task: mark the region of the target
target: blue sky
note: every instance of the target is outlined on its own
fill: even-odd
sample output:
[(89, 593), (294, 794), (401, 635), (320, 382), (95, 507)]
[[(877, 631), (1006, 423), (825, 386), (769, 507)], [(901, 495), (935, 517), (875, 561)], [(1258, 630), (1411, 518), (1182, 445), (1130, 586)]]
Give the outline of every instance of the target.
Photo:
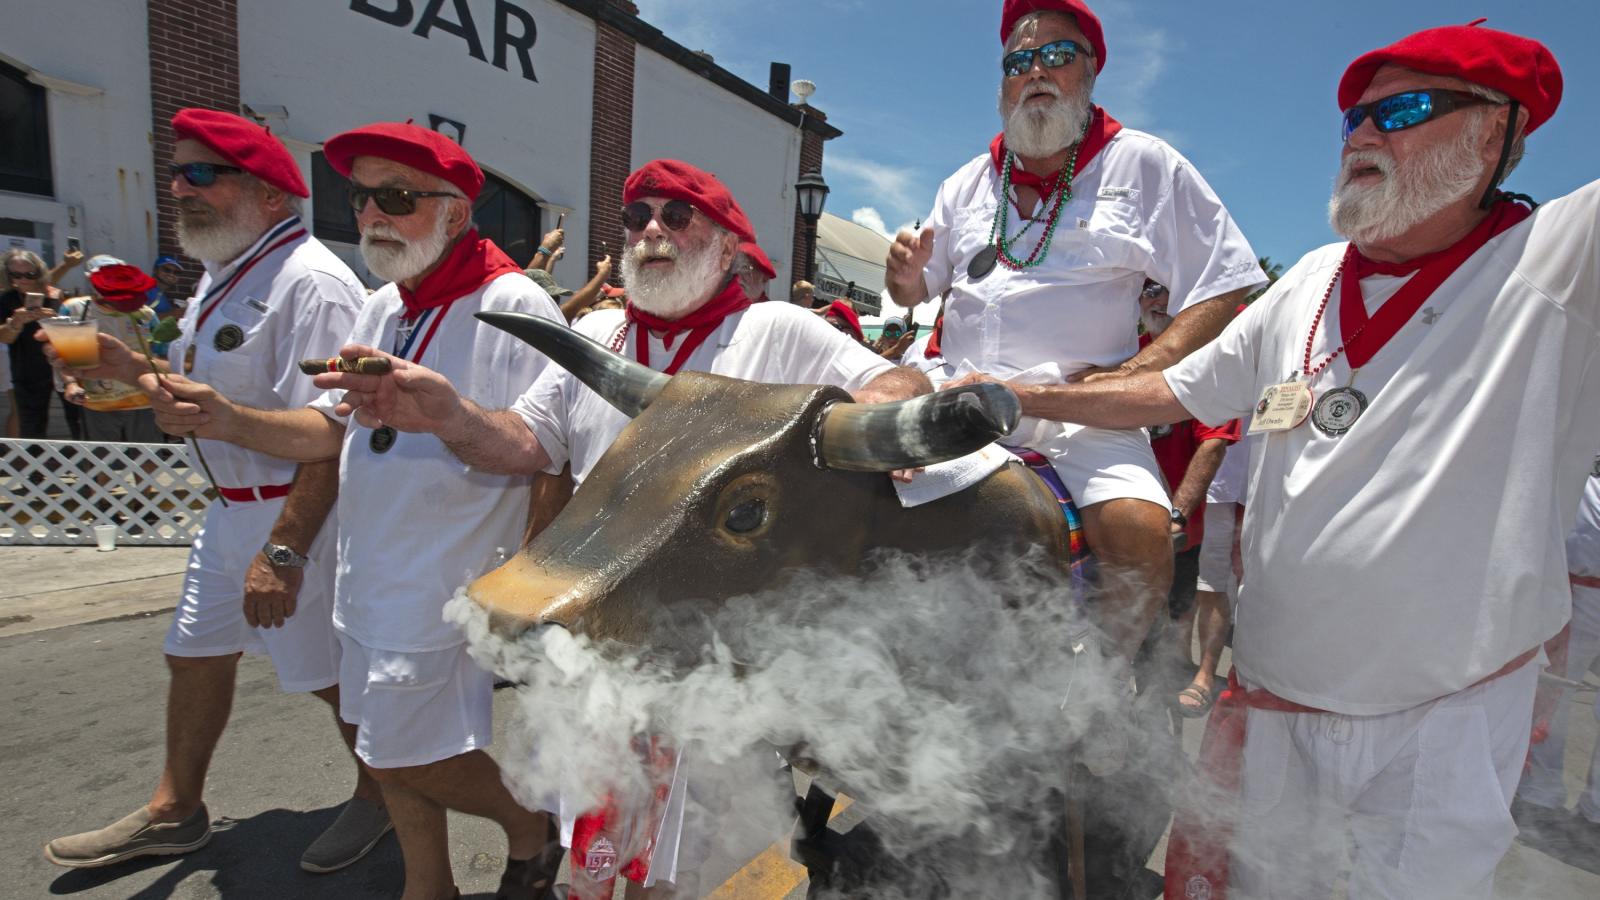
[[(1090, 0), (1107, 29), (1108, 58), (1095, 98), (1125, 124), (1165, 137), (1196, 165), (1234, 214), (1258, 253), (1286, 263), (1335, 238), (1326, 226), (1324, 209), (1339, 151), (1339, 125), (1334, 93), (1340, 75), (1354, 57), (1422, 28), (1488, 16), (1490, 26), (1538, 38), (1552, 49), (1565, 74), (1566, 95), (1555, 118), (1530, 138), (1528, 156), (1507, 185), (1543, 201), (1600, 177), (1600, 3), (1595, 0), (1473, 0), (1344, 0), (1338, 3), (1305, 3), (1298, 0)], [(812, 100), (846, 135), (827, 144), (825, 174), (832, 189), (827, 211), (864, 223), (880, 220), (890, 231), (925, 214), (941, 179), (985, 149), (998, 127), (999, 0), (636, 0), (643, 18), (681, 43), (711, 52), (719, 64), (765, 88), (770, 61), (790, 62), (796, 76), (819, 85)]]

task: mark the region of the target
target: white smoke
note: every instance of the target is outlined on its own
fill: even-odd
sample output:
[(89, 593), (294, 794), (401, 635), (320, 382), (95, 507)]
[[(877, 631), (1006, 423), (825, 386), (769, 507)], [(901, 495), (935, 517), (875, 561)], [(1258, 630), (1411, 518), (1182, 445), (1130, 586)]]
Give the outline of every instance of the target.
[(502, 767), (516, 797), (531, 808), (551, 808), (557, 792), (582, 807), (595, 805), (608, 787), (637, 803), (649, 793), (649, 777), (634, 746), (635, 734), (665, 735), (685, 750), (692, 815), (719, 824), (710, 856), (738, 860), (787, 835), (794, 819), (792, 790), (780, 790), (773, 749), (798, 751), (821, 764), (825, 783), (854, 797), (889, 853), (910, 865), (896, 887), (910, 897), (925, 897), (935, 885), (957, 896), (1041, 896), (1047, 889), (1043, 845), (1053, 836), (1071, 763), (1109, 755), (1099, 736), (1084, 740), (1115, 690), (1092, 648), (1076, 654), (1093, 636), (1071, 587), (1040, 552), (1012, 561), (1004, 576), (966, 559), (937, 561), (885, 555), (870, 576), (798, 575), (779, 589), (731, 600), (707, 618), (688, 614), (660, 624), (654, 633), (670, 646), (699, 649), (685, 665), (548, 628), (511, 643), (490, 634), (485, 613), (460, 593), (446, 614), (464, 627), (478, 662), (518, 683), (519, 720), (508, 736)]

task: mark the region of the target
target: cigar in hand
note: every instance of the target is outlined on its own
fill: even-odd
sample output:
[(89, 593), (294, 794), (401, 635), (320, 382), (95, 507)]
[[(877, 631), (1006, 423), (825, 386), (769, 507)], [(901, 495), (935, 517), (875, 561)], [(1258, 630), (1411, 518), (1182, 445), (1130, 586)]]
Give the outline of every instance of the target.
[(391, 371), (391, 360), (386, 357), (360, 357), (352, 360), (341, 357), (335, 357), (326, 359), (311, 359), (299, 361), (298, 367), (304, 374), (312, 375), (330, 372), (376, 375), (386, 374)]

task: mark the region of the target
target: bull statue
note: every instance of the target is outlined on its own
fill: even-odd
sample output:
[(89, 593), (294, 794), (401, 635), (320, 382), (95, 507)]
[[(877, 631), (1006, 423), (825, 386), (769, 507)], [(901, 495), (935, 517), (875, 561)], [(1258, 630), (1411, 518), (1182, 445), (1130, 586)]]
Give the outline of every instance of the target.
[[(763, 384), (690, 371), (671, 377), (646, 368), (563, 326), (520, 313), (484, 312), (477, 317), (528, 342), (632, 419), (560, 513), (523, 551), (467, 587), (471, 600), (488, 612), (493, 632), (510, 639), (539, 626), (553, 625), (600, 640), (669, 651), (697, 649), (659, 647), (655, 624), (662, 609), (681, 619), (685, 604), (711, 614), (727, 599), (769, 588), (787, 573), (814, 569), (856, 575), (883, 548), (919, 554), (968, 553), (976, 546), (994, 547), (998, 555), (1022, 547), (1042, 547), (1070, 578), (1087, 556), (1073, 532), (1076, 510), (1027, 465), (1009, 463), (960, 493), (905, 509), (886, 473), (936, 464), (970, 454), (1013, 430), (1021, 416), (1016, 396), (999, 385), (979, 384), (893, 403), (857, 405), (837, 386)], [(812, 796), (802, 806), (802, 836), (821, 837), (832, 798)], [(814, 885), (827, 880), (827, 860), (805, 858)]]

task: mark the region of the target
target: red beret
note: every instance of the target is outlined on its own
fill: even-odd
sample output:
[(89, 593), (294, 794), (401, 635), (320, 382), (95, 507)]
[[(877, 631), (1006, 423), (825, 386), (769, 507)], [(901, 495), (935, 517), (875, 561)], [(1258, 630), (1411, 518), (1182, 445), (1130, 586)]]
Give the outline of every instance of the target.
[(297, 164), (285, 146), (263, 126), (237, 115), (210, 109), (186, 108), (179, 111), (170, 121), (177, 140), (192, 139), (208, 147), (229, 162), (264, 182), (300, 198), (309, 198), (309, 192)]
[(326, 160), (335, 171), (348, 178), (355, 156), (372, 156), (392, 161), (444, 179), (462, 192), (468, 200), (476, 200), (485, 179), (484, 174), (472, 158), (459, 144), (440, 133), (408, 123), (378, 122), (345, 132), (328, 139), (323, 148)]
[(751, 241), (746, 241), (739, 244), (739, 249), (769, 280), (776, 279), (777, 275), (776, 269), (768, 257), (756, 243)]
[(625, 205), (648, 195), (686, 201), (744, 242), (755, 242), (755, 231), (742, 209), (727, 188), (713, 175), (679, 160), (654, 160), (632, 173), (625, 182), (623, 196)]
[(1526, 133), (1531, 133), (1554, 114), (1562, 96), (1563, 80), (1557, 61), (1546, 47), (1535, 40), (1477, 25), (1486, 20), (1480, 19), (1468, 25), (1448, 26), (1420, 31), (1390, 45), (1361, 56), (1346, 71), (1337, 90), (1341, 110), (1356, 105), (1381, 66), (1390, 63), (1421, 72), (1455, 77), (1502, 92), (1522, 104), (1530, 112)]
[(1095, 70), (1097, 74), (1104, 68), (1107, 52), (1100, 20), (1082, 0), (1005, 0), (1000, 29), (1000, 39), (1003, 44), (1007, 42), (1018, 20), (1031, 13), (1042, 11), (1056, 11), (1069, 14), (1073, 16), (1095, 55)]
[(864, 340), (864, 333), (861, 327), (858, 314), (849, 303), (842, 300), (834, 300), (824, 309), (822, 314), (825, 320), (829, 316), (837, 316), (847, 323), (858, 340)]

